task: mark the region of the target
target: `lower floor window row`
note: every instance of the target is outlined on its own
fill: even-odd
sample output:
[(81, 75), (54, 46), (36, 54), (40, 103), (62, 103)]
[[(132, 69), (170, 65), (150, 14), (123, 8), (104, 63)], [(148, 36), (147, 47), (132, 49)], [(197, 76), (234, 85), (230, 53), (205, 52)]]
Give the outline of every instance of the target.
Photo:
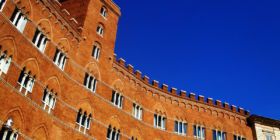
[(82, 113), (82, 109), (80, 109), (77, 115), (76, 124), (77, 122), (78, 130), (81, 132), (86, 133), (86, 131), (90, 129), (90, 125), (92, 117), (92, 116), (90, 113), (88, 116), (87, 112)]
[(13, 121), (10, 117), (10, 119), (8, 119), (4, 125), (2, 127), (0, 133), (0, 139), (3, 140), (17, 140), (18, 138), (18, 133), (15, 129), (14, 131), (12, 127), (13, 125)]

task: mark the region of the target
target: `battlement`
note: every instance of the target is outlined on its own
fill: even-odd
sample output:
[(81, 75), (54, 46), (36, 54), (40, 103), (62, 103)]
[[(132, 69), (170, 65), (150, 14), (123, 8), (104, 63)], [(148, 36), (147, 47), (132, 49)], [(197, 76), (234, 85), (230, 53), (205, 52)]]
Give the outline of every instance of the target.
[(198, 103), (214, 107), (228, 111), (241, 115), (245, 116), (249, 116), (250, 114), (250, 112), (246, 110), (245, 111), (242, 107), (238, 107), (234, 105), (229, 105), (229, 103), (220, 101), (221, 100), (213, 100), (213, 98), (206, 98), (202, 95), (196, 95), (195, 93), (191, 92), (189, 92), (189, 93), (184, 90), (178, 90), (177, 88), (173, 87), (170, 88), (167, 84), (163, 83), (161, 84), (159, 81), (155, 80), (150, 80), (149, 76), (143, 75), (142, 76), (142, 72), (138, 70), (135, 70), (133, 65), (129, 64), (127, 64), (125, 60), (122, 58), (117, 59), (116, 54), (114, 59), (116, 64), (118, 65), (134, 76), (136, 78), (143, 82), (145, 84), (153, 88), (169, 95), (170, 95), (181, 98)]

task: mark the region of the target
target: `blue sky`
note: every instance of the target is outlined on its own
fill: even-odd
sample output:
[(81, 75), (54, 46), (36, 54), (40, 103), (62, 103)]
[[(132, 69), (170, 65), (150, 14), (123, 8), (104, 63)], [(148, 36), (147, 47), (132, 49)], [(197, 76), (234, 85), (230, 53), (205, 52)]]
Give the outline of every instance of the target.
[(173, 87), (216, 99), (248, 109), (251, 113), (265, 116), (277, 119), (280, 119), (280, 16), (280, 1), (274, 0), (259, 1), (255, 0), (146, 0), (136, 1), (134, 0), (114, 0), (121, 7), (122, 15), (120, 19), (116, 45), (115, 49), (118, 57), (123, 57), (127, 62), (132, 64), (144, 74), (154, 79)]

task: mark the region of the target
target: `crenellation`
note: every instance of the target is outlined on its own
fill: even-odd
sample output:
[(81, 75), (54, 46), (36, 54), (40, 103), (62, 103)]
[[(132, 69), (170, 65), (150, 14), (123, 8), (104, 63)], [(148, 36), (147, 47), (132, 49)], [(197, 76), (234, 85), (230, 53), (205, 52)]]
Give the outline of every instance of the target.
[(214, 105), (213, 102), (213, 98), (207, 98), (207, 103), (212, 106)]
[(145, 83), (149, 85), (150, 83), (150, 78), (149, 77), (145, 75), (143, 78), (144, 83)]
[(229, 104), (230, 103), (224, 102), (224, 108), (227, 110), (231, 110)]
[(196, 94), (191, 92), (189, 95), (189, 98), (194, 101), (196, 101)]
[(162, 84), (161, 88), (164, 92), (168, 92), (168, 85), (166, 84)]
[(141, 79), (142, 75), (142, 72), (138, 70), (136, 70), (135, 73), (136, 78)]
[(204, 99), (205, 100), (203, 95), (199, 95), (198, 97), (198, 101), (202, 103), (204, 103)]
[(219, 100), (214, 101), (217, 103), (215, 103), (217, 107), (223, 108), (222, 104), (223, 103)]
[(238, 110), (238, 111), (241, 115), (245, 115), (245, 112), (243, 108), (239, 107)]
[(134, 73), (134, 67), (130, 64), (127, 65), (128, 70), (130, 73)]
[(172, 87), (170, 91), (171, 94), (176, 95), (177, 95), (177, 88)]
[(183, 90), (180, 90), (180, 93), (179, 93), (181, 97), (186, 98), (187, 98), (187, 92)]
[(122, 58), (119, 58), (119, 61), (118, 61), (120, 65), (124, 67), (125, 69), (126, 65), (126, 61)]
[(153, 80), (152, 83), (153, 87), (158, 88), (159, 88), (159, 82), (157, 80)]
[(235, 105), (231, 105), (231, 109), (235, 114), (237, 111), (237, 107)]

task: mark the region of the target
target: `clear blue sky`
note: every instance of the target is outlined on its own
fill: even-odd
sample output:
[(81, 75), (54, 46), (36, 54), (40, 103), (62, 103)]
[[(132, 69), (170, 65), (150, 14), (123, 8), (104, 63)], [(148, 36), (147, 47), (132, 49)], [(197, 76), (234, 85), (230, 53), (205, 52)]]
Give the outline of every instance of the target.
[(122, 15), (120, 19), (116, 47), (116, 52), (118, 57), (122, 57), (129, 63), (146, 75), (153, 79), (177, 88), (223, 101), (248, 109), (251, 113), (265, 116), (280, 120), (280, 13), (280, 0), (267, 0), (263, 1), (255, 0), (143, 0), (139, 1), (131, 0), (114, 0), (121, 7)]

